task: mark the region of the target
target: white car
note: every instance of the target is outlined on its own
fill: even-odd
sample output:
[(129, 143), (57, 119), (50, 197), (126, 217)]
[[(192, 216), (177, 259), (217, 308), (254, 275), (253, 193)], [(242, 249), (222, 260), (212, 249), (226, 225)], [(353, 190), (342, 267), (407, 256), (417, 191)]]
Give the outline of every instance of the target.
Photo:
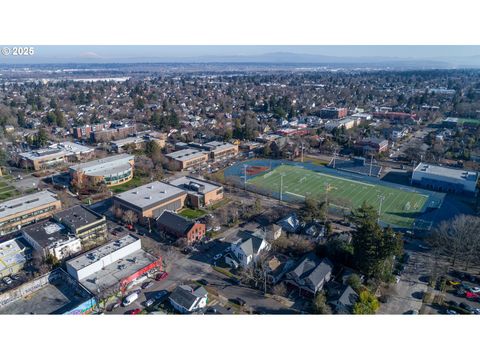
[(213, 231), (217, 232), (221, 230), (221, 227), (219, 226), (217, 226), (213, 228)]
[(5, 277), (4, 276), (3, 281), (6, 285), (9, 285), (13, 282), (11, 278), (9, 277)]
[(224, 255), (221, 253), (218, 254), (213, 257), (213, 260), (217, 261), (218, 260)]
[(469, 289), (471, 290), (470, 291), (474, 293), (480, 293), (480, 287), (473, 287)]

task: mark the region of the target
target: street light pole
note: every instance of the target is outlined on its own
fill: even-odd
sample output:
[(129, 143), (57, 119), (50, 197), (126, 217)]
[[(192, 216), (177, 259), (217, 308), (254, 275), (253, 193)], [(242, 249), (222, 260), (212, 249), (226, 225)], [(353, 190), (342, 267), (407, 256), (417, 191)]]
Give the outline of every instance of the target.
[(280, 201), (283, 201), (283, 194), (282, 196), (283, 190), (283, 178), (285, 175), (286, 174), (281, 174), (280, 177)]

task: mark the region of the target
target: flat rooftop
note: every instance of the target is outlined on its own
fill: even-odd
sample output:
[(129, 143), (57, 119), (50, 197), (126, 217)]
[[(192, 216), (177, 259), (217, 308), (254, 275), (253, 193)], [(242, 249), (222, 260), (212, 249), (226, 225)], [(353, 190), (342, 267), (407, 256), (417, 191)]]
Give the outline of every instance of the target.
[(71, 239), (73, 239), (73, 237), (69, 235), (67, 230), (65, 226), (52, 220), (45, 220), (22, 228), (22, 233), (27, 236), (28, 236), (34, 240), (43, 248), (47, 248), (54, 244), (67, 242)]
[(148, 208), (157, 204), (179, 196), (185, 193), (185, 191), (175, 186), (158, 181), (156, 181), (151, 183), (132, 189), (116, 195), (114, 197), (142, 209)]
[(104, 217), (91, 210), (84, 206), (80, 205), (76, 205), (74, 206), (56, 213), (54, 216), (54, 218), (66, 225), (69, 228), (73, 230), (86, 226), (100, 220), (104, 218)]
[(422, 173), (440, 176), (462, 181), (469, 182), (476, 182), (478, 179), (479, 173), (471, 170), (458, 169), (424, 163), (420, 163), (414, 170), (414, 173)]
[(34, 161), (34, 160), (47, 159), (54, 157), (61, 156), (65, 156), (69, 153), (68, 152), (62, 149), (50, 148), (46, 148), (44, 149), (34, 150), (32, 151), (20, 153), (19, 155), (24, 158)]
[(46, 284), (34, 292), (29, 294), (3, 307), (0, 307), (0, 314), (60, 314), (73, 309), (90, 298), (92, 297), (87, 291), (79, 286), (73, 286), (61, 279), (57, 279)]
[(97, 176), (106, 176), (112, 174), (129, 170), (131, 166), (129, 162), (134, 159), (134, 155), (125, 154), (122, 154), (113, 156), (95, 160), (88, 162), (76, 165), (70, 167), (70, 169), (75, 171), (82, 170), (86, 175)]
[(170, 181), (170, 184), (178, 187), (190, 193), (199, 193), (204, 194), (221, 188), (221, 186), (207, 181), (192, 177), (188, 176), (184, 176)]
[(207, 155), (205, 151), (197, 149), (189, 148), (185, 149), (184, 149), (173, 152), (166, 155), (167, 156), (173, 159), (183, 161), (194, 159), (203, 156)]
[(68, 141), (67, 141), (56, 144), (52, 145), (51, 144), (50, 148), (55, 149), (61, 149), (73, 154), (81, 154), (94, 152), (94, 149), (90, 147)]
[(17, 264), (21, 264), (26, 262), (26, 258), (24, 253), (27, 248), (23, 243), (16, 239), (12, 239), (7, 241), (0, 244), (0, 271), (4, 270), (5, 268), (9, 268)]
[(156, 258), (142, 250), (138, 250), (121, 259), (105, 267), (101, 270), (82, 279), (80, 282), (83, 286), (93, 293), (98, 293), (98, 291), (106, 290), (115, 286), (119, 285), (121, 280), (133, 274), (139, 270), (149, 265), (153, 262), (157, 260)]
[(47, 190), (42, 191), (31, 194), (6, 201), (0, 204), (0, 218), (6, 217), (29, 210), (50, 204), (58, 201), (58, 199), (55, 194)]
[(73, 259), (67, 261), (68, 264), (73, 268), (78, 271), (92, 264), (118, 250), (137, 241), (141, 239), (129, 234), (121, 238), (89, 251)]

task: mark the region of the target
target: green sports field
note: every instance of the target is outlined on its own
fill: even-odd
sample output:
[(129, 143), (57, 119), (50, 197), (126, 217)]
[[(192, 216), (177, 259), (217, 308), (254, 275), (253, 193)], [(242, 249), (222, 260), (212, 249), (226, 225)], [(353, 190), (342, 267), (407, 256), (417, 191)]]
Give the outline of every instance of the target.
[(346, 178), (340, 176), (321, 173), (289, 165), (281, 165), (277, 168), (248, 180), (247, 184), (252, 185), (260, 189), (274, 193), (279, 194), (282, 174), (283, 176), (283, 194), (284, 199), (298, 198), (300, 200), (310, 197), (324, 200), (326, 196), (326, 189), (329, 188), (328, 196), (331, 206), (354, 208), (360, 207), (364, 201), (378, 209), (380, 205), (380, 198), (384, 198), (381, 211), (381, 220), (389, 224), (400, 227), (411, 228), (417, 216), (428, 199), (427, 195), (394, 188)]

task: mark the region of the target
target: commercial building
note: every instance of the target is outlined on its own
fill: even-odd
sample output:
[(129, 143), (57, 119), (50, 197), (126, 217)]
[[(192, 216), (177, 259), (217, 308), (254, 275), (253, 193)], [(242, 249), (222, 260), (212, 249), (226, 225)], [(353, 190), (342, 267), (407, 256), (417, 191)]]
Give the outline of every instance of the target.
[(31, 257), (31, 248), (22, 243), (20, 239), (11, 239), (4, 242), (0, 243), (0, 279), (4, 277), (12, 275), (17, 273), (23, 269)]
[(96, 301), (95, 296), (60, 268), (58, 268), (50, 272), (34, 279), (10, 290), (0, 294), (0, 314), (89, 314), (96, 310)]
[(108, 186), (115, 186), (127, 182), (133, 178), (134, 168), (134, 155), (122, 154), (91, 161), (69, 167), (71, 177), (78, 183), (86, 183), (94, 185), (104, 183)]
[(50, 168), (65, 164), (69, 161), (75, 161), (84, 160), (94, 155), (94, 149), (67, 141), (60, 143), (54, 144), (46, 148), (20, 153), (17, 159), (17, 167), (32, 169), (38, 171), (38, 170)]
[(53, 218), (58, 222), (64, 225), (68, 233), (80, 239), (83, 244), (93, 241), (94, 242), (103, 242), (107, 237), (107, 223), (105, 217), (82, 205), (77, 205), (61, 211), (54, 214)]
[(222, 200), (224, 195), (223, 186), (206, 180), (200, 180), (200, 179), (188, 176), (184, 176), (170, 181), (170, 184), (186, 191), (187, 195), (186, 204), (191, 207), (200, 208), (207, 206), (209, 206), (217, 201)]
[(134, 146), (136, 150), (144, 147), (146, 142), (154, 141), (161, 148), (165, 148), (166, 138), (166, 133), (152, 132), (150, 133), (142, 134), (137, 136), (111, 141), (110, 144), (112, 151), (119, 153), (123, 152), (126, 148)]
[(36, 171), (49, 168), (55, 167), (66, 163), (67, 152), (62, 149), (55, 149), (47, 148), (21, 153), (18, 156), (17, 165), (18, 167), (32, 169)]
[(187, 195), (186, 191), (172, 185), (157, 181), (117, 194), (113, 198), (113, 205), (124, 210), (132, 210), (137, 216), (139, 220), (145, 222), (147, 218), (157, 218), (163, 211), (168, 210), (176, 212), (181, 209), (184, 205)]
[(320, 111), (320, 116), (321, 118), (330, 119), (340, 119), (346, 117), (349, 111), (345, 108), (327, 107), (326, 108), (322, 108)]
[(192, 148), (187, 148), (167, 154), (166, 157), (169, 162), (169, 166), (174, 170), (180, 171), (186, 169), (196, 166), (200, 166), (206, 163), (209, 159), (209, 154), (203, 150)]
[(206, 143), (202, 145), (209, 153), (210, 159), (213, 161), (218, 161), (230, 158), (236, 156), (238, 153), (238, 145), (229, 143), (216, 141)]
[(66, 262), (66, 268), (68, 273), (75, 279), (92, 292), (96, 294), (100, 294), (112, 289), (118, 289), (125, 291), (128, 285), (140, 276), (161, 266), (161, 259), (157, 259), (141, 249), (141, 239), (132, 235), (127, 235), (121, 238), (94, 249)]
[(56, 211), (61, 209), (61, 202), (54, 193), (47, 190), (44, 190), (36, 193), (9, 200), (0, 204), (0, 236), (17, 230), (24, 226), (49, 217)]
[(87, 159), (92, 157), (95, 153), (95, 149), (90, 147), (75, 143), (68, 141), (63, 142), (51, 145), (49, 148), (54, 149), (60, 149), (65, 151), (66, 153), (67, 160), (72, 161), (79, 161)]
[(72, 133), (75, 139), (84, 139), (88, 140), (90, 139), (90, 135), (92, 132), (101, 131), (107, 129), (109, 126), (109, 124), (96, 124), (92, 125), (86, 125), (79, 127), (75, 127), (72, 129)]
[(60, 223), (50, 220), (46, 220), (26, 227), (22, 229), (22, 234), (25, 241), (31, 245), (35, 251), (37, 251), (43, 256), (51, 255), (60, 260), (75, 254), (82, 250), (82, 245), (80, 239), (69, 233), (67, 228)]
[(156, 220), (157, 226), (160, 232), (165, 232), (166, 234), (176, 238), (182, 238), (186, 239), (188, 244), (191, 244), (198, 240), (200, 240), (204, 237), (206, 230), (205, 224), (193, 221), (194, 220), (187, 219), (177, 214), (170, 211), (164, 211)]
[(437, 191), (444, 192), (463, 193), (472, 195), (476, 195), (476, 187), (479, 177), (479, 172), (451, 168), (424, 163), (420, 163), (413, 171), (412, 176), (412, 184), (417, 185)]

